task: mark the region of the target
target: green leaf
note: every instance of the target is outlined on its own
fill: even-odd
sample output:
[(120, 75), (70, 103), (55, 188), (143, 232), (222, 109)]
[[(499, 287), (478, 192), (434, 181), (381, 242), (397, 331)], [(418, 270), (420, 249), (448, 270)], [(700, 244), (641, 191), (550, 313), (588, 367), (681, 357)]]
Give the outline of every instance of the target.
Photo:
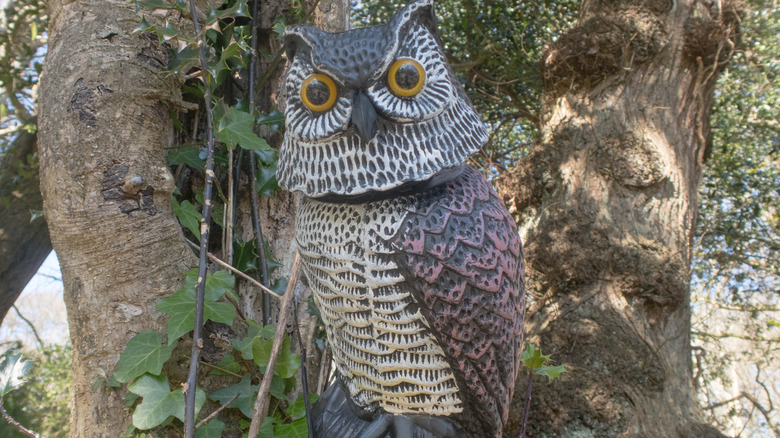
[(0, 397), (4, 396), (10, 392), (18, 388), (23, 385), (31, 370), (33, 363), (23, 359), (21, 354), (8, 354), (0, 363)]
[(308, 426), (305, 418), (301, 418), (290, 423), (275, 424), (274, 429), (274, 438), (308, 438)]
[[(241, 364), (238, 363), (235, 358), (232, 354), (226, 354), (220, 361), (216, 366), (220, 368), (234, 373), (238, 373), (241, 369)], [(216, 375), (229, 375), (229, 374), (218, 369), (213, 369), (209, 374)]]
[(257, 182), (256, 189), (260, 196), (273, 197), (274, 192), (280, 189), (280, 187), (276, 178), (277, 162), (276, 161), (269, 165), (258, 164)]
[(258, 431), (258, 437), (275, 437), (274, 430), (274, 426), (280, 421), (278, 418), (269, 416), (265, 418), (260, 427)]
[(231, 399), (237, 394), (241, 394), (228, 406), (231, 408), (238, 408), (246, 417), (251, 418), (253, 411), (253, 407), (259, 385), (252, 385), (249, 375), (243, 377), (239, 383), (223, 388), (214, 392), (207, 397), (218, 402), (223, 405)]
[[(287, 378), (292, 377), (300, 366), (300, 356), (291, 351), (291, 343), (289, 337), (285, 335), (277, 361), (276, 366), (274, 371), (282, 378)], [(253, 345), (253, 355), (255, 363), (260, 367), (262, 372), (266, 373), (265, 369), (268, 365), (273, 344), (273, 339), (262, 340), (258, 338)]]
[(161, 373), (163, 364), (171, 357), (172, 351), (176, 344), (175, 340), (166, 345), (162, 344), (162, 335), (156, 331), (150, 330), (138, 334), (128, 341), (127, 345), (124, 351), (121, 355), (116, 370), (113, 375), (113, 378), (120, 382), (127, 382), (145, 373), (157, 375)]
[[(133, 414), (132, 423), (137, 429), (146, 430), (159, 426), (172, 416), (184, 421), (185, 399), (182, 388), (171, 391), (167, 376), (153, 376), (149, 374), (145, 374), (127, 387), (129, 391), (143, 398), (142, 402), (137, 406)], [(195, 412), (199, 411), (205, 401), (205, 393), (199, 388), (196, 392)]]
[(286, 20), (282, 17), (278, 17), (275, 21), (274, 25), (273, 26), (273, 30), (277, 37), (280, 41), (284, 39), (284, 37), (285, 29), (287, 25)]
[(227, 113), (218, 124), (217, 129), (219, 141), (234, 147), (239, 144), (243, 149), (255, 150), (270, 150), (268, 143), (253, 132), (254, 118), (248, 112), (242, 111), (234, 107), (230, 107)]
[(271, 113), (259, 115), (256, 122), (260, 125), (266, 125), (271, 129), (275, 131), (279, 131), (284, 126), (285, 120), (284, 113), (277, 111), (272, 111)]
[(546, 365), (534, 370), (534, 374), (548, 376), (548, 382), (553, 380), (559, 377), (562, 373), (567, 372), (563, 365), (555, 366), (549, 366)]
[(186, 200), (185, 200), (180, 204), (176, 199), (172, 197), (172, 209), (183, 227), (187, 228), (200, 242), (200, 220), (202, 219), (202, 215), (192, 203)]
[(205, 168), (205, 160), (200, 157), (200, 149), (195, 147), (180, 147), (182, 148), (170, 149), (168, 152), (168, 161), (169, 165), (174, 165), (185, 164), (193, 169), (202, 170)]
[(253, 239), (247, 242), (243, 242), (240, 238), (235, 238), (233, 248), (234, 248), (233, 267), (242, 272), (247, 272), (251, 270), (257, 270), (257, 239)]
[(244, 338), (233, 340), (233, 347), (241, 352), (242, 358), (249, 360), (253, 360), (253, 345), (257, 339), (269, 339), (274, 337), (276, 328), (274, 325), (269, 325), (263, 326), (251, 320), (247, 320), (248, 330), (247, 334)]
[(532, 343), (528, 343), (526, 348), (521, 355), (521, 359), (526, 366), (534, 370), (541, 368), (546, 361), (550, 360), (550, 356), (546, 356), (542, 355), (541, 349), (536, 349)]
[(31, 217), (30, 222), (32, 222), (41, 217), (43, 217), (43, 211), (41, 210), (30, 210)]
[[(160, 299), (155, 310), (169, 315), (168, 328), (168, 338), (170, 343), (194, 329), (195, 315), (195, 300), (196, 296), (195, 285), (197, 274), (197, 270), (191, 270), (186, 274), (184, 287), (169, 297)], [(223, 296), (228, 288), (232, 287), (234, 278), (224, 271), (219, 271), (213, 274), (207, 274), (204, 302), (204, 319), (231, 325), (236, 315), (236, 309), (229, 303), (215, 301)]]
[[(286, 412), (291, 418), (296, 419), (305, 417), (306, 413), (305, 408), (305, 404), (303, 394), (300, 394), (294, 403), (291, 404), (286, 410)], [(319, 396), (313, 393), (309, 395), (309, 400), (312, 405), (318, 400)]]
[(225, 424), (218, 420), (210, 420), (209, 422), (202, 426), (198, 428), (195, 432), (195, 438), (221, 438), (223, 432), (225, 428)]
[(182, 50), (175, 53), (168, 65), (168, 70), (177, 73), (192, 64), (199, 62), (199, 54), (197, 48), (187, 45), (182, 48)]

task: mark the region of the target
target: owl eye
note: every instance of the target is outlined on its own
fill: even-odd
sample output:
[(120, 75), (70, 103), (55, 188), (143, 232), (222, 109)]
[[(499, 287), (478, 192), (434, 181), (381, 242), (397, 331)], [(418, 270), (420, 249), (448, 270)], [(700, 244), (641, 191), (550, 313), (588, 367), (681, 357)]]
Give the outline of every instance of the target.
[(388, 72), (388, 84), (393, 93), (400, 97), (411, 97), (419, 93), (423, 86), (425, 81), (425, 72), (423, 68), (417, 61), (407, 58), (403, 58), (395, 61), (391, 66)]
[(336, 100), (337, 94), (336, 86), (333, 80), (324, 74), (318, 73), (311, 75), (304, 80), (301, 86), (301, 98), (306, 107), (314, 111), (325, 111), (331, 108), (334, 104)]

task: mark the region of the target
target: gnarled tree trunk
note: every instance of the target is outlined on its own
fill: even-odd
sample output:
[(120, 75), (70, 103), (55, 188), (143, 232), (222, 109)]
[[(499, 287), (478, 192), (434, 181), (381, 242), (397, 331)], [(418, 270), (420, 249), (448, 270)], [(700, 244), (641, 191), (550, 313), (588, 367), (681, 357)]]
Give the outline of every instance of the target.
[(41, 183), (45, 212), (53, 243), (61, 264), (73, 350), (73, 407), (70, 432), (76, 437), (118, 437), (130, 424), (130, 411), (119, 392), (102, 384), (91, 389), (98, 378), (111, 374), (128, 340), (141, 331), (152, 329), (164, 331), (162, 315), (154, 311), (158, 298), (174, 293), (181, 281), (183, 272), (195, 262), (169, 205), (175, 184), (166, 164), (165, 148), (172, 142), (172, 122), (167, 114), (180, 91), (176, 78), (163, 71), (168, 55), (153, 36), (133, 33), (140, 20), (132, 4), (122, 1), (101, 0), (87, 3), (53, 0), (49, 2), (51, 16), (49, 48), (41, 81), (39, 108)]
[[(527, 222), (526, 255), (529, 271), (529, 291), (535, 303), (529, 311), (526, 330), (530, 338), (570, 371), (549, 386), (541, 380), (535, 385), (528, 434), (535, 437), (719, 436), (713, 428), (700, 424), (690, 365), (690, 319), (689, 286), (692, 238), (697, 214), (697, 189), (710, 145), (709, 118), (715, 80), (733, 50), (737, 34), (738, 18), (732, 2), (705, 2), (694, 0), (609, 1), (583, 0), (579, 22), (549, 47), (543, 60), (544, 89), (542, 143), (513, 174), (518, 209)], [(517, 436), (521, 417), (513, 417), (506, 436)], [(520, 377), (516, 394), (524, 394), (525, 378)], [(522, 413), (522, 396), (515, 398), (516, 414)]]
[[(164, 319), (155, 310), (158, 299), (172, 294), (180, 285), (184, 272), (197, 262), (186, 242), (170, 205), (175, 183), (167, 167), (166, 148), (177, 146), (169, 111), (182, 106), (178, 79), (165, 70), (169, 52), (158, 44), (156, 35), (132, 33), (141, 20), (131, 3), (112, 0), (85, 2), (50, 0), (50, 41), (41, 83), (39, 106), (41, 166), (41, 190), (53, 245), (60, 258), (72, 341), (74, 347), (72, 437), (120, 437), (131, 423), (131, 410), (126, 407), (122, 392), (94, 382), (112, 374), (129, 338), (150, 328), (165, 333)], [(263, 229), (280, 262), (292, 261), (295, 199), (286, 193), (261, 203)], [(272, 29), (274, 18), (286, 8), (286, 2), (270, 1), (261, 3), (260, 46), (273, 53), (281, 48)], [(337, 30), (345, 25), (347, 6), (343, 0), (320, 0), (314, 14), (315, 21)], [(281, 70), (272, 75), (257, 104), (266, 111), (279, 96)], [(248, 241), (251, 237), (251, 212), (243, 201), (236, 233)], [(243, 294), (245, 313), (257, 316), (256, 289)], [(175, 13), (167, 18), (182, 28), (192, 28), (188, 18)], [(260, 65), (257, 77), (262, 77), (268, 65)]]
[(0, 324), (26, 285), (37, 271), (52, 249), (46, 222), (42, 217), (31, 222), (31, 210), (42, 210), (42, 201), (39, 186), (38, 162), (35, 157), (37, 135), (21, 132), (0, 159)]

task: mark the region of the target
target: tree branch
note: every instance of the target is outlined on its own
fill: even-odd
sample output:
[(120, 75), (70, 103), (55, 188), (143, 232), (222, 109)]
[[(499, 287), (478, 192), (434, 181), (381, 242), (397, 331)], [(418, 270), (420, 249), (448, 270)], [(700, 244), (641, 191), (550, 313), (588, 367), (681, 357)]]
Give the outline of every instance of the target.
[(279, 312), (275, 337), (265, 374), (256, 398), (253, 409), (253, 414), (248, 435), (250, 437), (257, 437), (260, 427), (267, 414), (269, 399), (269, 393), (274, 369), (281, 349), (284, 336), (286, 323), (293, 298), (295, 289), (300, 273), (300, 256), (296, 253), (286, 291), (283, 296)]

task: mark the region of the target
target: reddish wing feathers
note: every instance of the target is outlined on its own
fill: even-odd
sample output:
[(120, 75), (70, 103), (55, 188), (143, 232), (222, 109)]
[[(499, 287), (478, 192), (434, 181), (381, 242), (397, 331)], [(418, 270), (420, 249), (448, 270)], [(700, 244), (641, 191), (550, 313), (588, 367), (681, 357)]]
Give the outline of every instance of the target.
[(524, 298), (522, 250), (515, 223), (503, 204), (481, 175), (469, 167), (460, 177), (439, 187), (419, 195), (391, 244), (399, 251), (394, 257), (421, 308), (457, 375), (465, 410), (462, 417), (465, 426), (480, 436), (499, 436), (507, 418), (522, 342)]

